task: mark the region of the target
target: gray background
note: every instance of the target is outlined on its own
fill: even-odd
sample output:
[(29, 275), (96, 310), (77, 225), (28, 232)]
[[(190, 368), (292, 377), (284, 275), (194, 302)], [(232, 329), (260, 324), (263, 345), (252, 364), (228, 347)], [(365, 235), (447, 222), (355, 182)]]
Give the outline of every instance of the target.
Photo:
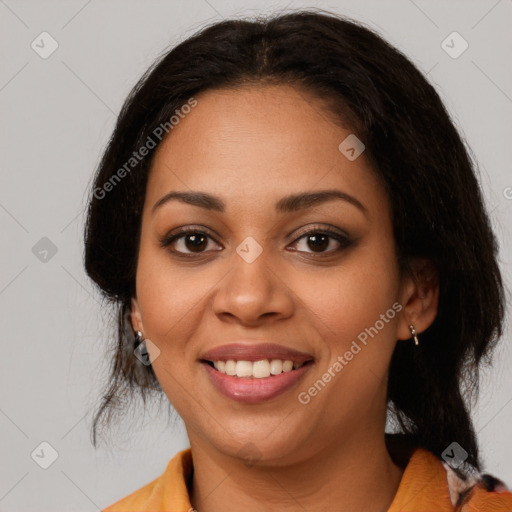
[[(0, 109), (0, 164), (2, 183), (0, 194), (1, 251), (0, 300), (2, 349), (0, 399), (0, 511), (93, 511), (107, 506), (161, 474), (170, 458), (188, 443), (180, 421), (173, 429), (166, 426), (166, 415), (155, 410), (139, 421), (123, 423), (115, 432), (116, 449), (93, 449), (89, 437), (91, 414), (106, 376), (105, 346), (111, 332), (109, 313), (83, 272), (81, 238), (86, 191), (124, 99), (140, 75), (165, 48), (189, 36), (206, 23), (234, 15), (239, 16), (315, 5), (350, 16), (369, 24), (406, 53), (430, 77), (473, 150), (481, 169), (481, 181), (501, 247), (501, 264), (508, 287), (511, 281), (512, 227), (512, 133), (511, 0), (447, 1), (361, 1), (303, 2), (203, 0), (175, 1), (30, 1), (0, 0)], [(493, 370), (485, 373), (479, 405), (473, 412), (487, 470), (512, 485), (512, 390), (510, 332), (508, 327)], [(440, 43), (455, 30), (469, 43), (469, 48), (455, 60), (444, 51)], [(48, 469), (42, 469), (30, 455), (45, 440), (58, 452), (58, 457)], [(48, 31), (60, 46), (45, 60), (30, 47), (43, 31)], [(48, 240), (38, 242), (46, 236), (58, 250), (53, 256)], [(41, 460), (49, 456), (49, 450), (38, 451)]]

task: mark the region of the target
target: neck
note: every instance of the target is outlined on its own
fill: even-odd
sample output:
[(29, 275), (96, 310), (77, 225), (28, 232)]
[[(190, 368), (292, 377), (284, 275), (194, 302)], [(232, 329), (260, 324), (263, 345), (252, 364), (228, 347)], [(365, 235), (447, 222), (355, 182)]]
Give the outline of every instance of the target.
[(338, 439), (323, 450), (303, 460), (284, 466), (266, 465), (256, 461), (255, 465), (248, 465), (235, 458), (221, 453), (202, 443), (191, 443), (194, 467), (194, 473), (190, 491), (192, 506), (200, 512), (227, 512), (245, 510), (256, 512), (278, 509), (283, 512), (301, 509), (315, 511), (336, 509), (345, 512), (359, 512), (363, 510), (380, 512), (388, 510), (398, 488), (403, 472), (403, 468), (394, 463), (387, 449), (384, 435), (375, 437), (373, 442), (356, 435), (349, 441), (342, 442)]

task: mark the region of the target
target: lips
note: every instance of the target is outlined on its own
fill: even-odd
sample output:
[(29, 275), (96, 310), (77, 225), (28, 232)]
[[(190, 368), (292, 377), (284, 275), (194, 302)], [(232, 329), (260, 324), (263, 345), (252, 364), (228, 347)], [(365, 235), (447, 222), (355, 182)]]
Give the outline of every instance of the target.
[(220, 360), (224, 361), (231, 360), (257, 361), (265, 359), (272, 360), (270, 359), (290, 360), (293, 362), (302, 363), (314, 359), (312, 355), (276, 344), (270, 343), (266, 343), (255, 345), (247, 345), (239, 343), (234, 343), (214, 348), (204, 353), (199, 359), (212, 362)]
[[(287, 391), (301, 380), (304, 374), (309, 371), (314, 361), (313, 355), (280, 345), (269, 343), (250, 345), (239, 343), (234, 343), (212, 349), (201, 355), (200, 361), (214, 387), (223, 395), (235, 401), (250, 404), (260, 403), (271, 399)], [(256, 369), (259, 365), (266, 366), (267, 372), (259, 375)], [(249, 371), (241, 371), (239, 370), (254, 367), (254, 374)], [(268, 371), (269, 365), (273, 368), (272, 373)]]

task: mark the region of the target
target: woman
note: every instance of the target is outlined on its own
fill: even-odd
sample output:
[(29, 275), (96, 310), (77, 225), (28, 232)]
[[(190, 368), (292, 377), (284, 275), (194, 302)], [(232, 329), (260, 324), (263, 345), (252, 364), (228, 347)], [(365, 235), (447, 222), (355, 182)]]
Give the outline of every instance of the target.
[[(143, 77), (127, 99), (94, 180), (85, 234), (85, 264), (88, 274), (119, 310), (118, 342), (109, 385), (92, 433), (131, 394), (165, 394), (185, 423), (191, 447), (175, 455), (161, 476), (105, 511), (343, 510), (347, 511), (512, 510), (512, 495), (499, 480), (484, 474), (466, 397), (477, 391), (479, 363), (491, 353), (501, 333), (504, 307), (502, 280), (496, 259), (497, 249), (470, 158), (435, 90), (409, 60), (366, 27), (328, 13), (305, 11), (254, 21), (225, 21), (206, 28), (165, 54)], [(385, 433), (387, 418), (395, 434)]]

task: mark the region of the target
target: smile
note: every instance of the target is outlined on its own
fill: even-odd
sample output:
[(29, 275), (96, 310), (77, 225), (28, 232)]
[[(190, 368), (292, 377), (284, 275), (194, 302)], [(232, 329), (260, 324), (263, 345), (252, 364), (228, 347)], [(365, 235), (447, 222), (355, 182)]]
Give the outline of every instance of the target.
[(275, 376), (298, 369), (309, 362), (301, 362), (289, 360), (273, 359), (264, 359), (257, 361), (252, 361), (242, 360), (236, 361), (231, 359), (229, 360), (207, 361), (207, 363), (214, 367), (218, 372), (231, 376), (235, 376), (239, 378), (253, 378), (258, 379), (267, 378), (271, 376)]
[[(313, 365), (313, 360), (305, 362), (294, 368), (294, 363), (289, 360), (265, 360), (252, 362), (228, 360), (224, 365), (224, 371), (228, 370), (232, 371), (234, 366), (237, 375), (230, 375), (221, 371), (223, 361), (200, 361), (215, 389), (224, 396), (236, 402), (247, 404), (259, 404), (270, 400), (286, 392), (298, 384)], [(281, 372), (277, 374), (270, 374), (272, 366), (275, 373), (279, 368), (281, 363)], [(265, 370), (265, 376), (255, 376), (254, 373), (262, 375)], [(220, 369), (214, 368), (216, 363)], [(292, 367), (290, 370), (290, 362)]]
[(215, 389), (223, 395), (235, 401), (250, 404), (255, 404), (267, 401), (285, 392), (298, 383), (314, 364), (314, 355), (290, 347), (269, 342), (255, 344), (244, 339), (237, 342), (216, 347), (202, 353), (199, 360)]

